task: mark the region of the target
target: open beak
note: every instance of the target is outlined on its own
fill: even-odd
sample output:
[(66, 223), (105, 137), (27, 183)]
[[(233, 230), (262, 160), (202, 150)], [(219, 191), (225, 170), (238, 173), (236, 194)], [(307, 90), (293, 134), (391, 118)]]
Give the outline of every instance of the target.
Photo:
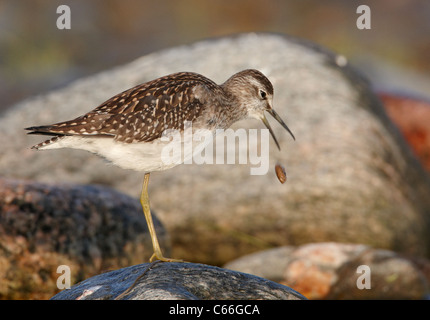
[[(288, 127), (280, 117), (273, 109), (270, 109), (266, 111), (283, 126), (290, 134), (295, 141), (295, 138), (293, 134)], [(275, 142), (279, 150), (280, 150), (280, 147), (275, 135), (271, 128), (269, 123), (264, 115), (263, 116), (261, 120), (269, 131)]]

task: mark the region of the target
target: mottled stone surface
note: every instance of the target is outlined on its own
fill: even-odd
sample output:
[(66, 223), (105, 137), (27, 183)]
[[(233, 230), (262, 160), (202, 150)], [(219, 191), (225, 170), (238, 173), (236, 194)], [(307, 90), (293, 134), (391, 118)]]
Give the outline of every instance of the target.
[[(152, 246), (139, 201), (109, 188), (92, 185), (61, 184), (53, 185), (31, 181), (6, 179), (0, 179), (0, 279), (0, 299), (48, 298), (57, 291), (58, 266), (63, 265), (70, 267), (72, 282), (79, 281), (108, 269), (117, 268), (147, 261), (152, 254)], [(154, 221), (163, 249), (168, 250), (170, 245), (166, 232), (155, 215)]]
[(173, 299), (184, 300), (194, 300), (199, 299), (210, 300), (214, 299), (245, 300), (267, 299), (276, 300), (290, 300), (305, 299), (301, 294), (285, 286), (256, 276), (206, 265), (190, 263), (165, 263), (151, 264), (147, 263), (117, 270), (95, 276), (59, 293), (51, 299), (56, 300), (97, 300), (116, 299), (139, 300), (169, 300)]

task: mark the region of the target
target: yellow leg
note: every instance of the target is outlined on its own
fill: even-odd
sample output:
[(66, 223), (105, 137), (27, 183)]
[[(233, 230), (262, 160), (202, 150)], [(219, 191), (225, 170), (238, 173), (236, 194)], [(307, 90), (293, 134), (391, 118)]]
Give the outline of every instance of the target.
[(150, 259), (150, 263), (155, 260), (158, 260), (166, 262), (183, 262), (183, 260), (173, 259), (164, 257), (160, 248), (156, 234), (152, 219), (152, 216), (150, 210), (148, 191), (148, 186), (150, 173), (146, 173), (144, 177), (143, 185), (140, 200), (151, 237), (154, 252)]

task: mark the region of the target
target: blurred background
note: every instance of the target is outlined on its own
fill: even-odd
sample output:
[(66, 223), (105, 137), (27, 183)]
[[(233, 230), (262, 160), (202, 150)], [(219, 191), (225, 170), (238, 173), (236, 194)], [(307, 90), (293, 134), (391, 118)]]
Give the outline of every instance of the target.
[[(48, 1), (44, 0), (1, 0), (0, 5), (0, 112), (22, 99), (49, 91), (63, 86), (78, 78), (117, 66), (154, 51), (178, 45), (187, 44), (203, 39), (245, 32), (273, 32), (294, 35), (314, 41), (344, 55), (374, 82), (377, 88), (404, 91), (422, 98), (429, 97), (430, 87), (430, 0), (392, 0), (358, 1), (330, 0), (326, 1), (310, 0), (285, 1), (281, 0), (221, 0), (213, 1), (191, 0), (165, 0), (161, 1), (137, 0)], [(361, 3), (371, 7), (371, 30), (358, 30), (356, 26), (357, 15), (356, 10)], [(57, 7), (63, 3), (71, 8), (71, 30), (57, 30)]]
[[(196, 41), (248, 32), (272, 32), (300, 37), (317, 43), (344, 56), (373, 83), (389, 115), (399, 127), (425, 167), (430, 173), (430, 0), (249, 0), (0, 0), (0, 116), (18, 102), (63, 87), (80, 78), (126, 64), (146, 54), (175, 46), (191, 44)], [(0, 275), (7, 274), (7, 280), (0, 281), (0, 298), (50, 297), (58, 275), (53, 271), (59, 264), (55, 254), (41, 246), (41, 251), (34, 251), (33, 235), (25, 229), (24, 237), (2, 235), (0, 247)], [(208, 238), (209, 244), (197, 250), (210, 252), (218, 234), (222, 234), (235, 243), (245, 243), (244, 248), (259, 248), (254, 239), (241, 231), (237, 232), (221, 223)], [(26, 143), (26, 150), (19, 153), (25, 165), (37, 157), (29, 148), (21, 121), (18, 127), (21, 137), (5, 135), (0, 143), (4, 156)], [(42, 230), (41, 236), (51, 239), (58, 225), (53, 222), (53, 229), (45, 229), (44, 220), (24, 209), (15, 218), (17, 229), (28, 225), (31, 230)], [(11, 203), (15, 196), (19, 204), (24, 203), (20, 199), (34, 200), (38, 209), (38, 197), (20, 187), (2, 188), (9, 193), (0, 197)], [(356, 23), (361, 14), (357, 12), (357, 7), (363, 3), (371, 7), (371, 30), (358, 30)], [(59, 30), (56, 25), (59, 15), (56, 10), (62, 4), (71, 8), (71, 30)], [(9, 176), (9, 163), (13, 163), (14, 173), (23, 170), (22, 177), (29, 172), (16, 165), (17, 154), (12, 153), (1, 169)], [(99, 268), (101, 259), (92, 242), (87, 246), (85, 238), (83, 248), (95, 248), (94, 259), (82, 273)], [(181, 238), (177, 236), (174, 250), (194, 241), (193, 234)], [(407, 229), (408, 219), (401, 216), (399, 229), (411, 234), (420, 228)], [(426, 279), (423, 285), (427, 291), (430, 280), (430, 267), (423, 263)], [(114, 180), (116, 176), (107, 178), (94, 174), (90, 183)], [(20, 206), (5, 207), (6, 222)], [(389, 274), (392, 284), (399, 287), (401, 292), (414, 292), (409, 285), (399, 286)], [(65, 170), (73, 173), (81, 170), (79, 160)], [(132, 257), (139, 257), (140, 251), (131, 246), (126, 248)], [(187, 234), (182, 224), (174, 226), (176, 235)], [(321, 280), (327, 279), (327, 266), (322, 262)], [(327, 288), (314, 283), (316, 277), (311, 278), (309, 288)], [(90, 218), (89, 230), (93, 230), (98, 218)], [(307, 220), (322, 214), (318, 210), (309, 214)], [(389, 226), (397, 224), (391, 215), (386, 220)], [(327, 253), (338, 252), (343, 257), (343, 249), (335, 251), (331, 245)], [(42, 229), (33, 228), (32, 219), (36, 219)], [(166, 186), (169, 179), (167, 174), (165, 180), (160, 180), (159, 186)], [(91, 241), (104, 241), (104, 233), (100, 238), (91, 236)], [(82, 171), (83, 177), (93, 169), (88, 167)], [(321, 226), (314, 223), (309, 234)], [(48, 163), (53, 163), (62, 158), (60, 154)], [(158, 202), (164, 200), (161, 187)], [(235, 252), (229, 247), (226, 251), (226, 256)], [(340, 270), (346, 271), (335, 264), (333, 270)], [(56, 173), (59, 182), (65, 176)], [(191, 220), (194, 226), (198, 226), (199, 220)], [(282, 228), (287, 223), (282, 222), (275, 231)], [(220, 245), (216, 252), (225, 253)], [(369, 219), (367, 214), (361, 214), (362, 219)], [(69, 239), (66, 232), (60, 239)], [(353, 217), (350, 223), (360, 221)], [(386, 255), (377, 261), (386, 261)], [(61, 264), (66, 263), (60, 254)], [(195, 230), (205, 230), (206, 226)]]

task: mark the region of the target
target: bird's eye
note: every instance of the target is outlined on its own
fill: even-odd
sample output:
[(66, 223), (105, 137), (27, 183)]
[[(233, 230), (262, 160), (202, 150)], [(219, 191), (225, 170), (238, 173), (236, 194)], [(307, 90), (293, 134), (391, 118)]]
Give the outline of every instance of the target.
[(265, 98), (266, 100), (267, 94), (264, 90), (259, 90), (260, 97), (264, 100)]

